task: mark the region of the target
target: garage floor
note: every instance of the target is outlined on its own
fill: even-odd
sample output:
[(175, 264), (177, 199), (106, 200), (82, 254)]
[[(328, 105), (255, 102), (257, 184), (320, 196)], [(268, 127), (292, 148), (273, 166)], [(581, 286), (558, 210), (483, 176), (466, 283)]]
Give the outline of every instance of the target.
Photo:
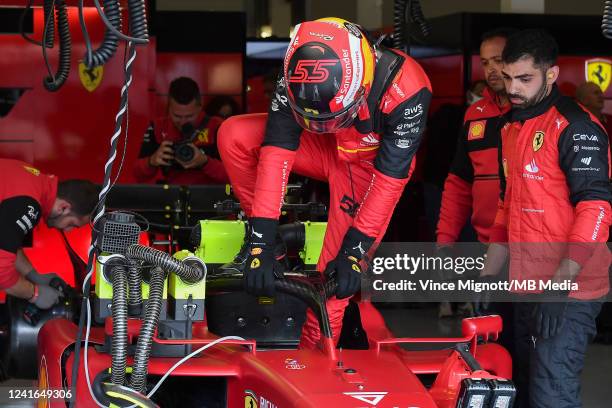
[[(461, 331), (460, 319), (437, 319), (437, 308), (427, 307), (418, 309), (396, 308), (384, 308), (380, 309), (388, 325), (395, 335), (399, 337), (450, 336), (459, 336)], [(587, 351), (586, 366), (582, 376), (583, 392), (583, 408), (609, 408), (612, 404), (612, 345), (592, 344)]]

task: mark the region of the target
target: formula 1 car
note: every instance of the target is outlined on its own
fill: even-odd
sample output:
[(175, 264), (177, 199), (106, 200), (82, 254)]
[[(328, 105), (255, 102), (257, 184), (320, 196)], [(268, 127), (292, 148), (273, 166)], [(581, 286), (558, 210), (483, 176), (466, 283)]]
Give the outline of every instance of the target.
[[(243, 293), (240, 271), (221, 271), (218, 266), (231, 260), (244, 241), (245, 227), (242, 221), (203, 220), (194, 230), (192, 240), (196, 248), (195, 252), (181, 251), (172, 255), (132, 242), (122, 248), (115, 239), (101, 245), (96, 267), (95, 289), (87, 306), (88, 326), (84, 337), (85, 343), (77, 357), (74, 349), (79, 327), (70, 316), (48, 320), (39, 331), (37, 365), (41, 407), (94, 407), (98, 406), (181, 407), (406, 407), (512, 407), (516, 391), (511, 381), (511, 360), (506, 350), (494, 341), (502, 329), (500, 316), (491, 316), (463, 319), (462, 336), (457, 338), (395, 338), (374, 306), (368, 301), (351, 302), (346, 313), (339, 347), (333, 343), (324, 300), (334, 294), (334, 279), (325, 281), (313, 269), (321, 249), (326, 223), (303, 222), (283, 226), (281, 235), (288, 248), (298, 248), (297, 255), (300, 265), (276, 282), (277, 295), (273, 298), (257, 298)], [(322, 337), (318, 350), (307, 350), (296, 347), (307, 308), (311, 308), (319, 320)], [(127, 237), (138, 232), (129, 216), (121, 214), (107, 220), (103, 231), (119, 231), (116, 237)], [(445, 344), (447, 348), (415, 351), (403, 349), (402, 345), (415, 344)], [(71, 370), (76, 357), (79, 361), (78, 375), (74, 379)]]

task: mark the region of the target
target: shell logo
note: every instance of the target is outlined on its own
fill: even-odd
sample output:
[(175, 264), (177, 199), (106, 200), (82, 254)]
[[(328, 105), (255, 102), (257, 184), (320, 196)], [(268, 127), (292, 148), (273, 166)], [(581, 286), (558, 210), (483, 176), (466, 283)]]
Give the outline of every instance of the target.
[(468, 135), (468, 140), (472, 140), (481, 139), (484, 137), (485, 123), (484, 121), (475, 121), (470, 124)]

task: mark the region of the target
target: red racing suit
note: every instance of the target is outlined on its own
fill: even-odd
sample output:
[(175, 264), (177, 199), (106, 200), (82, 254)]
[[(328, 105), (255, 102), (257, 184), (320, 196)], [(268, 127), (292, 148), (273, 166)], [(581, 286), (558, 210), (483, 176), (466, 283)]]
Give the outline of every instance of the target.
[(24, 162), (6, 159), (0, 159), (0, 174), (5, 175), (0, 185), (0, 288), (9, 288), (15, 285), (19, 278), (19, 273), (15, 268), (16, 252), (22, 247), (24, 239), (34, 228), (41, 218), (47, 218), (56, 199), (58, 179), (54, 176), (41, 174), (39, 170)]
[[(555, 273), (562, 258), (571, 258), (583, 267), (575, 280), (579, 288), (569, 293), (571, 297), (579, 299), (598, 299), (609, 291), (608, 272), (611, 256), (605, 244), (612, 219), (610, 212), (610, 201), (608, 137), (597, 119), (568, 97), (562, 96), (555, 86), (549, 96), (535, 106), (523, 110), (515, 109), (501, 130), (500, 168), (501, 186), (501, 197), (494, 225), (491, 232), (491, 242), (508, 242), (510, 251), (510, 279), (518, 281), (531, 280), (549, 280)], [(521, 290), (514, 292), (540, 292), (540, 290)]]
[[(421, 141), (431, 97), (431, 85), (422, 68), (410, 57), (398, 51), (385, 50), (385, 58), (394, 58), (394, 69), (384, 69), (378, 57), (372, 90), (368, 96), (368, 103), (360, 113), (353, 126), (333, 134), (316, 134), (305, 131), (297, 124), (288, 105), (283, 78), (278, 81), (268, 115), (243, 115), (227, 119), (220, 129), (219, 148), (234, 190), (247, 216), (278, 219), (290, 171), (315, 179), (330, 182), (330, 205), (327, 230), (317, 269), (323, 272), (328, 262), (336, 258), (345, 234), (351, 226), (379, 242), (383, 236), (395, 206), (415, 166), (413, 159)], [(338, 300), (334, 298), (328, 301), (328, 309), (334, 340), (338, 339), (344, 311), (349, 299)], [(301, 344), (306, 347), (314, 347), (320, 336), (318, 322), (309, 310), (303, 332)]]
[(507, 103), (502, 107), (497, 97), (490, 89), (486, 88), (482, 99), (469, 106), (464, 117), (464, 123), (449, 174), (444, 184), (439, 221), (437, 227), (437, 242), (440, 244), (456, 242), (467, 218), (472, 214), (471, 220), (480, 242), (487, 243), (489, 239), (489, 230), (495, 218), (499, 193), (498, 158), (499, 124), (503, 114), (509, 111), (511, 105)]
[(138, 183), (154, 183), (163, 181), (169, 184), (175, 184), (179, 185), (227, 183), (228, 179), (223, 165), (220, 160), (216, 144), (217, 131), (223, 120), (217, 116), (210, 117), (201, 113), (196, 121), (197, 125), (197, 139), (193, 144), (207, 155), (208, 161), (201, 169), (183, 169), (177, 162), (166, 168), (149, 166), (149, 158), (158, 148), (162, 141), (168, 140), (174, 142), (180, 141), (182, 137), (181, 133), (173, 124), (168, 116), (160, 118), (151, 123), (145, 134), (137, 162), (134, 167), (133, 173)]

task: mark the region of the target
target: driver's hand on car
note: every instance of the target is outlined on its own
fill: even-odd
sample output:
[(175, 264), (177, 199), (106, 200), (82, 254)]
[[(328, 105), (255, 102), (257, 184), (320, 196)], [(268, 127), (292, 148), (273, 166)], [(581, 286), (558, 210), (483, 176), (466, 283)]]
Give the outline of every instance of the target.
[(207, 164), (208, 158), (204, 152), (203, 152), (192, 143), (187, 145), (194, 150), (194, 156), (190, 161), (186, 162), (181, 161), (178, 159), (175, 160), (185, 169), (195, 169), (200, 168)]
[(149, 164), (151, 167), (170, 166), (172, 161), (174, 158), (173, 143), (168, 140), (163, 140), (157, 150), (149, 157)]
[(247, 237), (249, 252), (244, 271), (244, 281), (245, 291), (250, 294), (257, 296), (273, 296), (275, 292), (275, 276), (280, 274), (280, 265), (276, 259), (274, 253), (275, 243), (278, 221), (274, 219), (264, 218), (251, 218), (249, 222), (251, 227), (249, 229), (251, 236)]
[(337, 285), (336, 294), (336, 298), (341, 299), (349, 297), (353, 295), (360, 289), (362, 268), (360, 262), (375, 240), (367, 236), (357, 229), (352, 226), (347, 232), (343, 240), (342, 245), (336, 258), (328, 263), (325, 270), (325, 275), (329, 278), (335, 278)]

